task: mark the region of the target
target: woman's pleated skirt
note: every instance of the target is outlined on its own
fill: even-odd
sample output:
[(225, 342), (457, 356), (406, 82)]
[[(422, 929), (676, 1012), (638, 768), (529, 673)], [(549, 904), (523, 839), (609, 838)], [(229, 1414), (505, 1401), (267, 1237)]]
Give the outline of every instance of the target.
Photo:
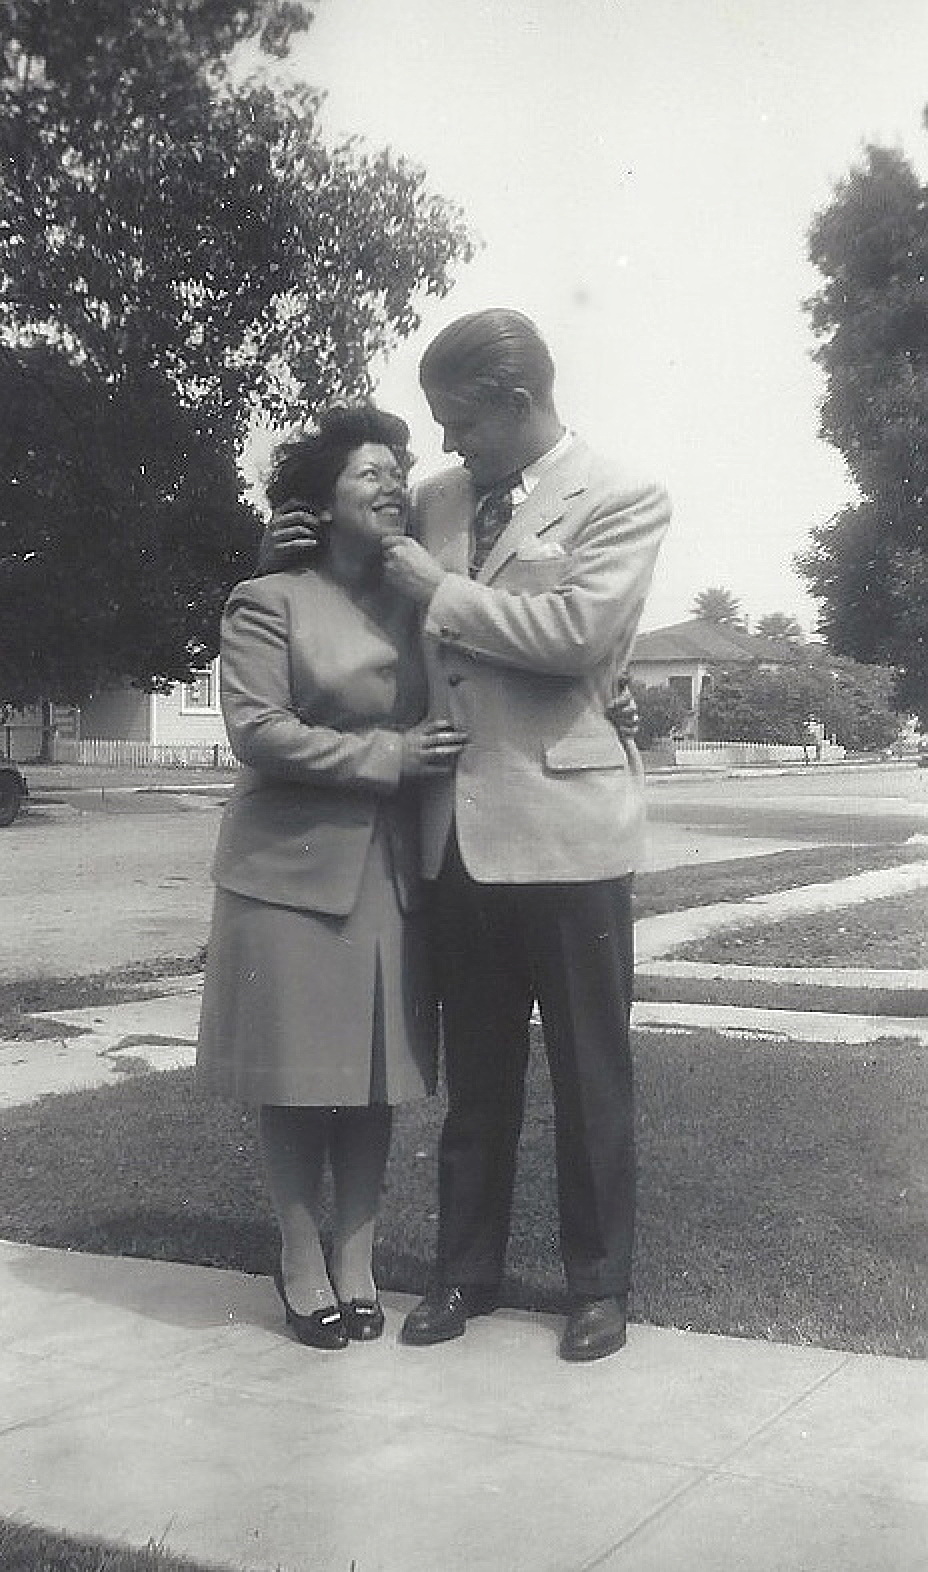
[(207, 959), (197, 1061), (197, 1082), (203, 1090), (250, 1105), (361, 1106), (372, 1102), (399, 1103), (433, 1093), (436, 1084), (437, 1019), (425, 913), (402, 914), (391, 873), (386, 832), (378, 826), (367, 858), (358, 902), (344, 919), (266, 903), (219, 888), (216, 892)]

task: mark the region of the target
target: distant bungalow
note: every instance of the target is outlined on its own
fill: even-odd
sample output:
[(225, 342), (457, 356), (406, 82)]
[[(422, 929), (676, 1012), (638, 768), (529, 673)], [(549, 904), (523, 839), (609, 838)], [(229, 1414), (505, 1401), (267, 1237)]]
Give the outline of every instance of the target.
[(633, 648), (630, 669), (633, 680), (646, 687), (667, 685), (681, 700), (688, 714), (680, 730), (687, 736), (698, 736), (699, 703), (707, 693), (714, 677), (740, 667), (753, 666), (761, 670), (775, 670), (785, 665), (796, 665), (808, 660), (812, 646), (788, 640), (752, 635), (732, 624), (694, 618), (683, 622), (639, 634)]

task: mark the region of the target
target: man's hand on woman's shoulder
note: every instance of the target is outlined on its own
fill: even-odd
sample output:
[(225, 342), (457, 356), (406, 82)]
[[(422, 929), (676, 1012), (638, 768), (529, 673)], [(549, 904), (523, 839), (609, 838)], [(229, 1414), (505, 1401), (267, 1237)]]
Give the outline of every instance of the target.
[(257, 573), (263, 574), (276, 572), (306, 563), (310, 560), (320, 541), (320, 524), (318, 518), (301, 501), (293, 500), (283, 504), (273, 512), (260, 542), (257, 563)]

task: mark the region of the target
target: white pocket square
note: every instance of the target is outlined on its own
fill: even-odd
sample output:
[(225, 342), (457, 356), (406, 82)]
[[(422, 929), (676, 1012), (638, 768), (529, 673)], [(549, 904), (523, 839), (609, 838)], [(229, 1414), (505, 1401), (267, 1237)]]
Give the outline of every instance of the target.
[(523, 542), (516, 554), (517, 560), (525, 562), (542, 561), (549, 561), (567, 557), (567, 554), (563, 546), (557, 541), (547, 542), (534, 537)]

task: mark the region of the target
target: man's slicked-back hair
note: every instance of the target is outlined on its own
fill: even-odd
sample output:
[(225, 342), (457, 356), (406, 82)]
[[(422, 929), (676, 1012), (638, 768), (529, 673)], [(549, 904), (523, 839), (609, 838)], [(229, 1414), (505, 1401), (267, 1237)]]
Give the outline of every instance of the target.
[(419, 377), (424, 390), (473, 391), (479, 394), (504, 394), (523, 387), (541, 404), (551, 403), (555, 371), (551, 355), (538, 329), (529, 317), (515, 310), (492, 308), (460, 317), (443, 329), (426, 349), (420, 362)]

